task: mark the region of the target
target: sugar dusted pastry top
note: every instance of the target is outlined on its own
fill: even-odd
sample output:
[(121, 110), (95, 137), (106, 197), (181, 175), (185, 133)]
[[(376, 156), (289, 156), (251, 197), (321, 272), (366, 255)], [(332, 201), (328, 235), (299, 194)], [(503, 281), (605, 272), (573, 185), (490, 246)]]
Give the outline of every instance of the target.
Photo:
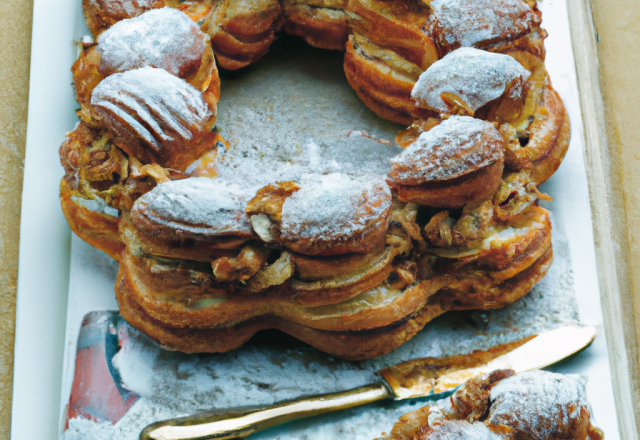
[(137, 17), (119, 22), (115, 24), (99, 36), (97, 50), (102, 56), (100, 71), (103, 76), (147, 66), (161, 68), (176, 76), (184, 78), (197, 72), (200, 66), (203, 54), (209, 43), (208, 38), (188, 16), (178, 10), (166, 8), (149, 11)]
[(442, 423), (435, 425), (428, 437), (429, 440), (503, 440), (503, 437), (500, 436), (491, 431), (486, 425), (479, 423), (470, 423), (466, 421), (462, 421), (450, 422), (446, 421)]
[(500, 159), (503, 154), (503, 140), (500, 134), (491, 123), (466, 116), (452, 116), (430, 130), (421, 134), (419, 138), (397, 157), (391, 160), (392, 168), (389, 178), (394, 182), (407, 185), (416, 185), (429, 181), (453, 179), (488, 165)]
[(380, 440), (405, 440), (409, 439), (440, 440), (513, 440), (517, 439), (548, 440), (557, 439), (580, 440), (588, 439), (599, 440), (603, 439), (601, 431), (591, 424), (591, 411), (585, 395), (585, 381), (578, 376), (562, 375), (540, 370), (516, 374), (511, 370), (498, 370), (491, 373), (472, 378), (459, 387), (443, 407), (425, 407), (402, 416), (389, 435)]
[(498, 98), (504, 94), (508, 85), (515, 80), (516, 82), (510, 91), (514, 98), (518, 98), (522, 93), (525, 81), (531, 74), (511, 56), (489, 52), (473, 48), (464, 47), (450, 53), (440, 60), (431, 65), (421, 76), (413, 88), (411, 96), (420, 106), (447, 114), (450, 110), (440, 95), (445, 92), (454, 94), (460, 98), (474, 111), (491, 101)]
[(427, 29), (433, 35), (440, 34), (442, 39), (450, 46), (472, 46), (478, 43), (487, 42), (501, 38), (514, 38), (529, 31), (533, 24), (533, 11), (523, 0), (434, 0), (429, 2), (434, 14), (430, 17)]
[(530, 433), (537, 439), (554, 438), (558, 434), (557, 427), (570, 424), (572, 419), (576, 419), (581, 416), (581, 410), (590, 408), (584, 390), (584, 380), (577, 376), (570, 376), (557, 374), (544, 371), (533, 371), (516, 375), (501, 381), (491, 390), (491, 397), (492, 405), (487, 423), (508, 425), (518, 431)]
[(195, 177), (182, 180), (174, 180), (159, 185), (136, 201), (132, 211), (133, 222), (138, 226), (148, 222), (163, 228), (182, 230), (195, 235), (233, 235), (237, 234), (252, 235), (252, 230), (244, 209), (248, 200), (255, 192), (255, 189), (243, 187), (237, 183), (219, 179), (213, 179), (201, 177)]
[(196, 127), (202, 130), (213, 113), (199, 91), (185, 81), (174, 76), (162, 69), (145, 67), (112, 75), (102, 81), (93, 91), (91, 103), (98, 111), (116, 118), (157, 150), (161, 150), (163, 141), (190, 140), (192, 136), (192, 130)]
[(281, 232), (283, 239), (333, 239), (346, 238), (363, 231), (369, 226), (387, 217), (392, 204), (391, 192), (384, 180), (378, 177), (361, 177), (356, 179), (340, 173), (304, 176), (300, 184), (301, 188), (285, 201), (282, 210)]
[[(505, 169), (504, 142), (491, 123), (443, 115), (416, 106), (410, 92), (422, 72), (460, 43), (442, 44), (444, 34), (428, 35), (424, 27), (439, 19), (425, 0), (248, 0), (167, 2), (197, 23), (161, 10), (124, 24), (85, 1), (88, 25), (98, 35), (111, 26), (98, 45), (86, 44), (75, 68), (79, 84), (84, 86), (82, 122), (95, 131), (85, 152), (104, 154), (103, 132), (113, 141), (105, 179), (83, 181), (74, 188), (63, 182), (63, 208), (72, 227), (90, 243), (105, 249), (123, 264), (117, 290), (123, 315), (140, 328), (140, 319), (152, 318), (142, 331), (169, 348), (190, 352), (226, 351), (239, 346), (257, 326), (277, 326), (327, 352), (352, 359), (370, 358), (389, 352), (408, 340), (430, 320), (449, 309), (502, 306), (523, 296), (549, 269), (552, 252), (545, 234), (514, 227), (489, 244), (489, 253), (483, 244), (496, 226), (492, 208)], [(477, 45), (492, 51), (508, 50), (532, 72), (540, 65), (540, 81), (529, 81), (524, 91), (533, 93), (531, 113), (544, 104), (534, 92), (547, 93), (542, 60), (530, 61), (527, 55), (538, 56), (545, 34), (538, 26), (535, 0), (526, 0), (532, 7), (523, 12), (532, 16), (528, 34), (515, 30)], [(225, 70), (240, 69), (265, 55), (280, 30), (304, 38), (313, 45), (343, 50), (326, 57), (290, 46), (275, 48), (272, 59), (231, 77), (225, 73), (220, 119), (216, 122), (220, 82), (213, 55)], [(418, 141), (415, 158), (404, 156), (394, 161), (394, 175), (386, 182), (391, 157), (402, 152), (391, 142), (400, 128), (379, 118), (413, 125), (402, 144), (407, 147), (425, 131), (437, 127)], [(503, 124), (507, 111), (519, 112), (523, 105), (505, 99), (477, 115)], [(126, 15), (138, 15), (145, 8), (163, 7), (163, 1), (95, 0), (129, 10)], [(108, 218), (76, 201), (98, 196), (121, 215)], [(480, 13), (475, 29), (501, 31), (502, 21), (525, 20), (515, 12), (492, 22)], [(473, 255), (440, 256), (430, 249), (475, 250)], [(455, 114), (474, 114), (461, 101), (447, 96)], [(334, 78), (348, 88), (332, 97), (327, 91)], [(522, 145), (527, 124), (522, 124), (509, 147)], [(478, 0), (495, 13), (507, 3)], [(89, 156), (75, 162), (91, 172), (94, 165)], [(429, 217), (436, 209), (462, 209), (461, 217), (446, 210)], [(501, 258), (526, 239), (532, 244)], [(207, 31), (210, 43), (205, 44), (198, 27)], [(257, 79), (256, 73), (270, 68), (270, 75)], [(439, 235), (427, 236), (427, 221)], [(180, 48), (190, 35), (193, 48)], [(60, 155), (72, 154), (80, 149), (64, 148)], [(414, 183), (394, 185), (391, 178)], [(181, 23), (171, 26), (171, 14)], [(434, 301), (424, 299), (441, 291)]]

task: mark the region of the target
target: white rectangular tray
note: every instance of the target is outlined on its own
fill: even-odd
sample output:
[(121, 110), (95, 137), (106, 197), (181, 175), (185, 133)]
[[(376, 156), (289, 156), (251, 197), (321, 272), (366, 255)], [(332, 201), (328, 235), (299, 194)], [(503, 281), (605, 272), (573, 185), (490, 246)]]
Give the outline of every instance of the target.
[[(58, 148), (66, 132), (72, 129), (76, 121), (74, 110), (78, 106), (74, 99), (70, 69), (78, 54), (77, 41), (84, 31), (81, 2), (77, 0), (35, 0), (34, 11), (27, 146), (25, 164), (21, 227), (20, 262), (18, 288), (12, 421), (12, 438), (16, 440), (37, 438), (53, 439), (58, 437), (62, 401), (66, 402), (71, 371), (66, 367), (63, 380), (63, 363), (72, 367), (79, 321), (84, 313), (84, 304), (100, 304), (109, 309), (113, 303), (113, 292), (103, 291), (86, 292), (93, 300), (82, 304), (75, 302), (68, 304), (70, 264), (70, 232), (59, 207), (58, 186), (63, 173), (58, 156)], [(543, 11), (543, 25), (550, 33), (547, 43), (547, 66), (555, 88), (564, 100), (571, 118), (573, 134), (569, 153), (558, 172), (542, 189), (554, 197), (552, 208), (557, 223), (567, 236), (581, 322), (599, 327), (599, 336), (590, 348), (561, 367), (561, 372), (583, 374), (589, 378), (588, 391), (597, 422), (610, 440), (619, 438), (601, 313), (594, 253), (593, 237), (583, 154), (583, 134), (566, 6), (564, 0), (545, 0), (540, 6)]]

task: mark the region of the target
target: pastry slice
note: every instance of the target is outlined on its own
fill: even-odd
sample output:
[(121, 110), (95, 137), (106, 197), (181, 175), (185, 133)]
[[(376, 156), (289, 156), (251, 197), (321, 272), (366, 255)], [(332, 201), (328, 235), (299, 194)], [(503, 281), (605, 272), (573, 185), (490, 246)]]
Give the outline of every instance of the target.
[(584, 379), (574, 375), (565, 375), (539, 370), (516, 374), (511, 370), (499, 370), (467, 381), (453, 394), (443, 408), (428, 406), (404, 415), (394, 426), (390, 434), (378, 440), (404, 440), (420, 438), (426, 440), (479, 440), (511, 440), (524, 439), (547, 440), (563, 439), (572, 440), (603, 440), (603, 433), (592, 424), (590, 405), (586, 397)]

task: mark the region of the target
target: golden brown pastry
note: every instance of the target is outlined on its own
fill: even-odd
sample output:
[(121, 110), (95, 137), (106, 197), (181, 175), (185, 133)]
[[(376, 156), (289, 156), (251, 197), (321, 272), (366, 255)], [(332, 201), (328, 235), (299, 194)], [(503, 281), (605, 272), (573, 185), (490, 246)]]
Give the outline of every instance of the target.
[(488, 52), (472, 48), (460, 48), (450, 53), (427, 69), (420, 77), (412, 91), (412, 96), (420, 107), (446, 114), (457, 114), (473, 116), (496, 123), (506, 141), (505, 164), (508, 169), (515, 171), (527, 170), (533, 181), (538, 184), (543, 182), (555, 172), (567, 151), (570, 130), (565, 108), (555, 92), (549, 85), (547, 72), (541, 60), (536, 56), (524, 51), (508, 51), (507, 55)]
[(266, 242), (283, 244), (287, 249), (301, 254), (326, 256), (352, 253), (363, 254), (378, 251), (383, 247), (392, 205), (391, 194), (387, 185), (380, 178), (358, 180), (342, 174), (335, 173), (321, 176), (308, 176), (299, 185), (289, 182), (278, 184), (279, 193), (270, 186), (259, 192), (256, 198), (249, 203), (248, 212), (255, 230)]
[(211, 5), (211, 12), (203, 19), (202, 30), (210, 36), (212, 45), (219, 65), (225, 69), (233, 70), (244, 67), (256, 61), (268, 52), (276, 33), (282, 24), (280, 3), (276, 0), (212, 0)]
[(489, 221), (485, 231), (479, 230), (475, 237), (469, 230), (468, 221), (477, 224), (477, 218), (463, 218), (452, 226), (447, 211), (445, 216), (435, 215), (425, 227), (424, 234), (428, 242), (434, 246), (426, 251), (443, 259), (437, 262), (437, 273), (459, 273), (470, 268), (487, 270), (494, 280), (506, 280), (527, 268), (541, 257), (551, 245), (551, 226), (548, 210), (535, 206), (506, 223)]
[(251, 189), (228, 181), (198, 177), (186, 178), (188, 179), (170, 181), (159, 185), (137, 200), (131, 211), (131, 220), (136, 230), (142, 247), (147, 253), (160, 256), (177, 257), (176, 252), (180, 253), (179, 257), (206, 262), (215, 260), (219, 255), (218, 250), (238, 249), (243, 243), (254, 237), (245, 209), (246, 201), (252, 193)]
[(399, 198), (404, 201), (435, 207), (459, 208), (471, 203), (476, 203), (492, 197), (499, 185), (504, 163), (504, 142), (501, 135), (492, 124), (466, 116), (452, 116), (422, 135), (396, 158), (392, 160), (392, 167), (387, 180), (390, 186), (397, 191)]
[(114, 24), (122, 20), (132, 18), (152, 9), (161, 8), (166, 5), (164, 0), (83, 0), (83, 9), (87, 26), (93, 35), (97, 36)]
[[(281, 330), (325, 352), (347, 359), (366, 359), (386, 354), (409, 340), (431, 320), (449, 310), (504, 307), (522, 297), (544, 276), (550, 264), (551, 251), (532, 266), (506, 282), (497, 283), (486, 278), (472, 290), (438, 290), (443, 280), (426, 281), (404, 291), (399, 295), (393, 291), (380, 295), (374, 291), (361, 298), (355, 298), (346, 303), (317, 309), (282, 307), (277, 308), (283, 317), (275, 317), (263, 308), (264, 300), (258, 303), (249, 296), (203, 296), (200, 302), (187, 293), (180, 302), (163, 292), (151, 292), (142, 287), (138, 277), (127, 273), (133, 267), (145, 267), (141, 265), (122, 264), (116, 289), (121, 314), (133, 325), (168, 348), (190, 353), (207, 352), (223, 352), (239, 347), (259, 330), (270, 328)], [(229, 309), (235, 314), (227, 325), (207, 326), (206, 322), (213, 322), (212, 316), (223, 314)], [(380, 301), (385, 305), (378, 308), (371, 305), (371, 299)], [(246, 321), (235, 324), (239, 312), (244, 314)], [(398, 295), (394, 301), (388, 303), (388, 294)], [(406, 313), (404, 317), (388, 324), (383, 324)], [(195, 279), (189, 283), (194, 286), (199, 282)], [(184, 277), (191, 276), (187, 268)], [(467, 299), (466, 304), (459, 305), (460, 301)], [(264, 315), (256, 316), (264, 311)]]
[(212, 129), (216, 119), (215, 101), (183, 80), (172, 75), (163, 69), (145, 67), (109, 76), (99, 83), (92, 93), (91, 104), (94, 113), (104, 127), (114, 135), (114, 142), (126, 152), (144, 163), (156, 163), (164, 167), (181, 171), (214, 145), (218, 135)]
[(347, 12), (348, 0), (282, 0), (281, 3), (284, 22), (283, 30), (289, 34), (301, 37), (309, 44), (315, 47), (326, 49), (344, 50), (349, 34), (349, 16)]
[(60, 148), (59, 152), (65, 175), (61, 182), (60, 193), (62, 208), (72, 230), (87, 242), (104, 251), (117, 260), (124, 248), (118, 230), (120, 221), (118, 207), (128, 204), (137, 192), (145, 190), (143, 182), (136, 182), (141, 184), (124, 186), (129, 174), (129, 162), (125, 154), (114, 145), (112, 136), (104, 130), (95, 130), (80, 122), (77, 127), (68, 134)]
[(461, 48), (452, 52), (433, 64), (422, 74), (412, 90), (412, 97), (418, 106), (440, 113), (474, 116), (478, 109), (504, 96), (516, 102), (521, 101), (526, 94), (525, 83), (531, 74), (512, 57), (508, 55), (493, 53), (472, 48)]
[(426, 406), (416, 411), (405, 414), (394, 426), (390, 434), (378, 440), (407, 440), (411, 439), (440, 440), (466, 439), (509, 440), (525, 439), (544, 440), (566, 439), (571, 440), (602, 440), (604, 436), (600, 430), (592, 425), (590, 406), (586, 398), (584, 380), (576, 376), (562, 375), (540, 370), (516, 374), (511, 370), (500, 370), (467, 381), (450, 397), (448, 405), (443, 408)]
[(426, 22), (425, 32), (436, 44), (440, 57), (460, 47), (475, 47), (498, 51), (506, 46), (511, 46), (521, 38), (531, 33), (539, 32), (539, 27), (541, 20), (541, 14), (535, 7), (537, 3), (520, 0), (435, 0), (429, 3), (432, 11)]
[[(535, 201), (547, 198), (536, 186), (551, 175), (560, 163), (568, 146), (569, 126), (563, 104), (550, 86), (544, 64), (543, 38), (536, 2), (445, 0), (319, 0), (191, 0), (121, 4), (116, 0), (95, 0), (84, 5), (93, 32), (100, 33), (96, 45), (87, 45), (73, 69), (82, 120), (61, 146), (60, 157), (66, 172), (60, 187), (63, 210), (74, 232), (121, 262), (116, 291), (121, 314), (132, 324), (166, 347), (187, 352), (223, 352), (240, 346), (258, 330), (276, 328), (327, 352), (347, 359), (365, 359), (385, 354), (406, 342), (435, 317), (452, 310), (501, 308), (521, 298), (547, 273), (553, 258), (549, 215)], [(267, 178), (272, 170), (248, 182), (223, 167), (224, 152), (237, 146), (223, 140), (214, 125), (220, 92), (213, 52), (222, 68), (239, 69), (264, 56), (280, 28), (318, 47), (345, 51), (345, 71), (350, 84), (365, 103), (382, 117), (412, 125), (395, 139), (406, 150), (392, 161), (389, 175), (319, 173), (312, 167), (281, 181)], [(469, 429), (501, 434), (493, 428), (472, 425)]]
[(395, 52), (375, 44), (360, 34), (354, 33), (349, 39), (345, 56), (344, 67), (347, 79), (359, 98), (371, 109), (382, 118), (407, 125), (412, 123), (413, 119), (426, 119), (436, 115), (436, 113), (416, 106), (411, 97), (411, 91), (424, 69), (400, 56)]
[(211, 95), (209, 102), (217, 102), (220, 96), (218, 72), (207, 35), (201, 32), (196, 24), (184, 14), (174, 9), (164, 8), (147, 12), (135, 18), (120, 21), (100, 35), (97, 40), (97, 44), (86, 47), (72, 68), (77, 99), (81, 106), (79, 115), (84, 122), (99, 126), (99, 121), (95, 121), (91, 111), (91, 95), (96, 86), (105, 78), (113, 74), (148, 66), (162, 69), (186, 81), (205, 94)]

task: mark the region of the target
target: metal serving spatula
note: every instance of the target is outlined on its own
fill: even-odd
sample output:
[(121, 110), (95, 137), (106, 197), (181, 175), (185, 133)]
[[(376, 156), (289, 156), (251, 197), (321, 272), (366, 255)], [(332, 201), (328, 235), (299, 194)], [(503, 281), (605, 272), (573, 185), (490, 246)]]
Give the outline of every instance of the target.
[(441, 359), (430, 358), (407, 361), (380, 371), (381, 380), (377, 383), (342, 392), (302, 398), (266, 407), (230, 410), (223, 414), (195, 416), (164, 421), (150, 425), (143, 430), (140, 436), (140, 440), (192, 440), (244, 438), (254, 433), (288, 421), (354, 407), (388, 399), (401, 400), (420, 397), (444, 398), (468, 379), (500, 369), (511, 369), (518, 373), (543, 368), (564, 359), (588, 346), (595, 339), (596, 331), (594, 327), (566, 326), (484, 351), (462, 356), (453, 356)]

